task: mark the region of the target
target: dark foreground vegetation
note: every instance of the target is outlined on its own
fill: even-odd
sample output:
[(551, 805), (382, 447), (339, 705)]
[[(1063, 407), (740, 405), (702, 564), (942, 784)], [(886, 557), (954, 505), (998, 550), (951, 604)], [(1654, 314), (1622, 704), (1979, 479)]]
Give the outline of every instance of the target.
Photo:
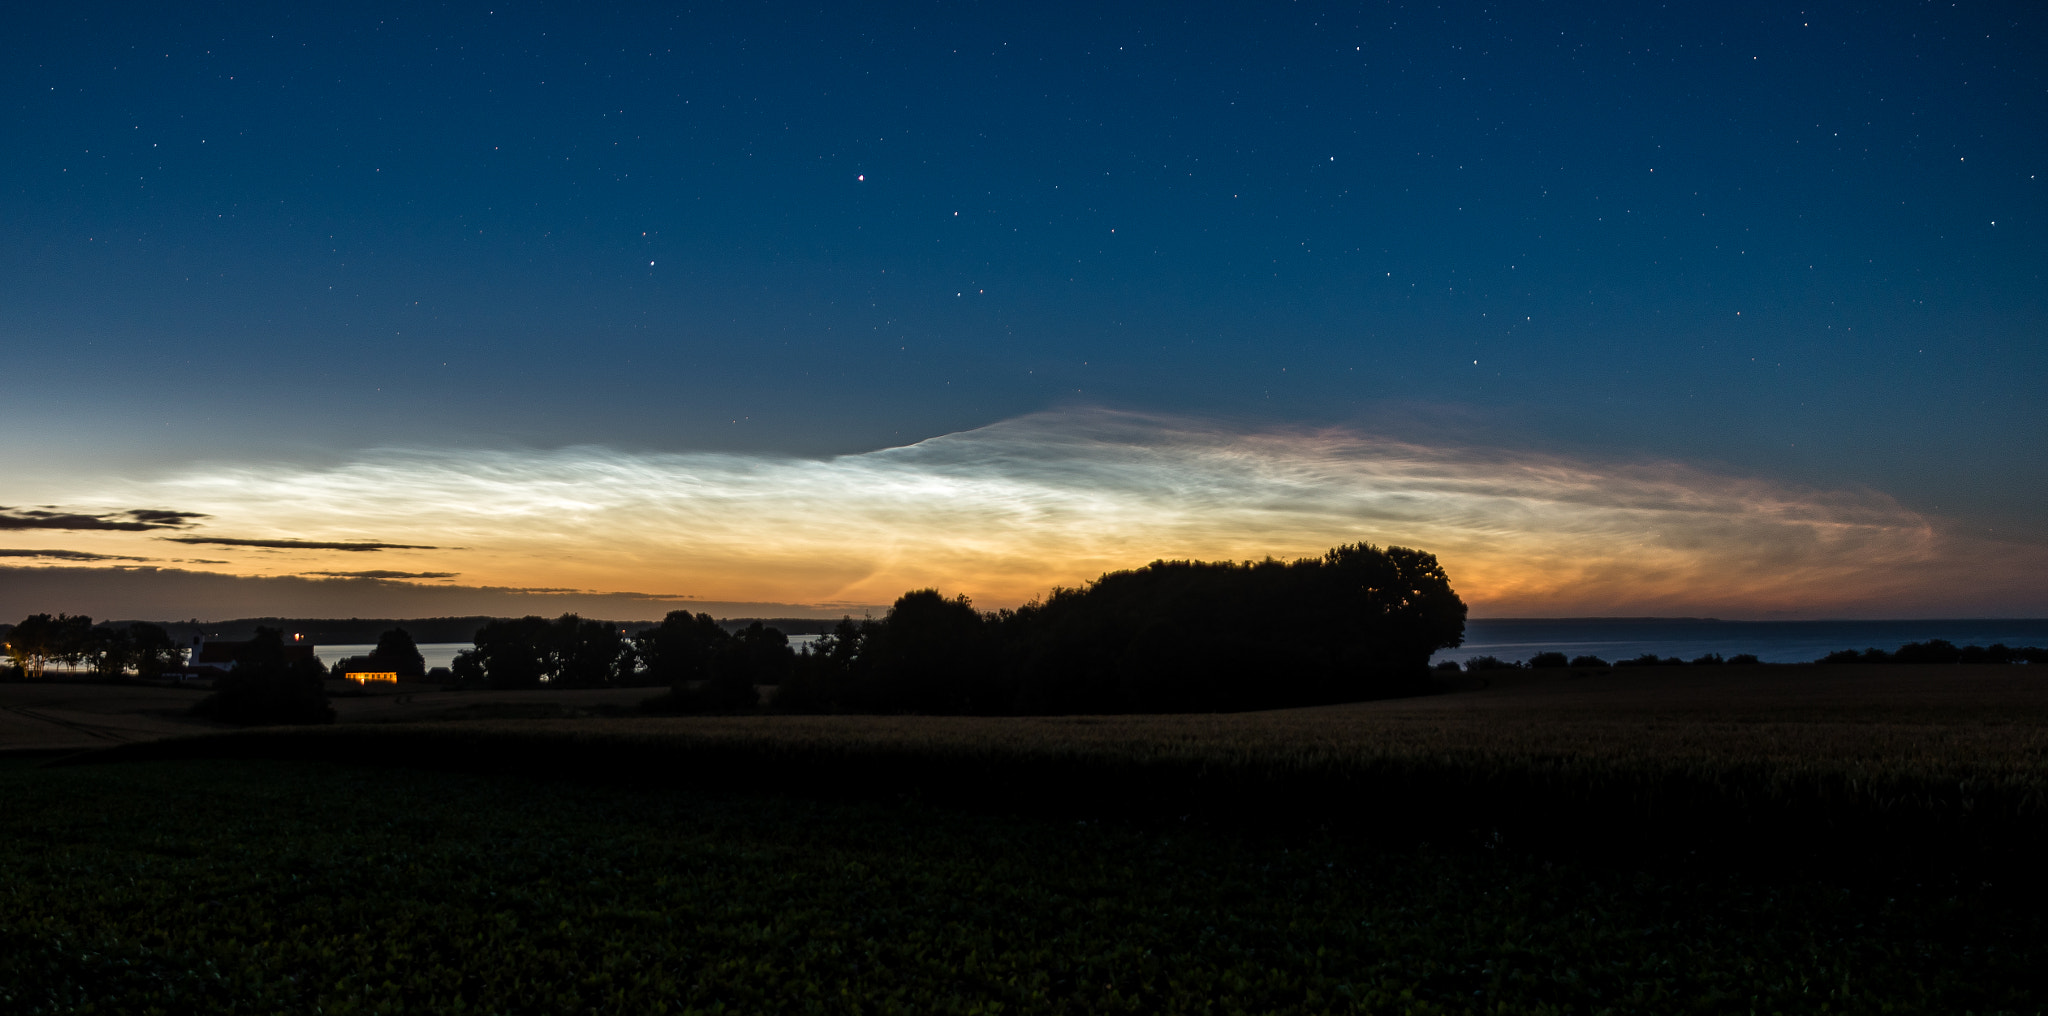
[(683, 788), (880, 799), (909, 795), (934, 804), (1082, 819), (1106, 817), (1435, 838), (1479, 836), (1530, 847), (1625, 859), (1673, 849), (1711, 853), (1737, 863), (1977, 872), (1999, 883), (2048, 880), (2038, 858), (2048, 849), (2048, 696), (2025, 668), (1865, 668), (1859, 673), (1756, 667), (1666, 671), (1659, 677), (1527, 678), (1483, 692), (1260, 713), (1056, 717), (780, 716), (432, 721), (257, 731), (123, 746), (85, 758), (145, 760), (222, 757), (371, 762), (484, 773), (655, 782)]
[[(1960, 664), (1979, 665), (2048, 664), (2048, 648), (2030, 646), (2012, 647), (1996, 643), (1988, 647), (1973, 645), (1958, 647), (1945, 639), (1933, 639), (1901, 645), (1895, 652), (1875, 648), (1835, 651), (1814, 662), (1831, 665), (1852, 664)], [(1754, 666), (1760, 662), (1755, 654), (1741, 654), (1725, 657), (1718, 653), (1701, 654), (1689, 661), (1676, 656), (1660, 657), (1650, 652), (1611, 663), (1595, 655), (1582, 654), (1568, 657), (1564, 652), (1540, 652), (1526, 661), (1502, 660), (1486, 654), (1466, 660), (1461, 669), (1474, 672), (1495, 670), (1664, 666)], [(1453, 660), (1438, 664), (1440, 671), (1458, 671), (1462, 667)]]
[(328, 672), (311, 654), (288, 654), (281, 631), (259, 627), (254, 638), (243, 644), (236, 654), (234, 667), (214, 681), (215, 691), (193, 707), (193, 712), (203, 717), (239, 724), (329, 724), (336, 718), (323, 686)]
[(1744, 873), (1673, 859), (1597, 864), (1478, 840), (1236, 831), (1195, 821), (1088, 821), (961, 812), (904, 800), (828, 801), (306, 762), (198, 761), (36, 769), (21, 759), (0, 764), (0, 1010), (25, 1014), (86, 1012), (907, 1013), (1029, 1012), (1718, 1013), (2039, 1012), (2048, 940), (2039, 910), (2004, 887), (1953, 878), (1878, 880)]
[(2048, 648), (2029, 646), (2016, 648), (1997, 643), (1988, 647), (1969, 645), (1958, 647), (1946, 640), (1932, 639), (1923, 642), (1908, 643), (1891, 652), (1876, 648), (1869, 648), (1862, 651), (1844, 650), (1831, 653), (1817, 662), (1828, 664), (1948, 664), (1955, 663), (1975, 665), (2024, 663), (2037, 665), (2048, 664)]

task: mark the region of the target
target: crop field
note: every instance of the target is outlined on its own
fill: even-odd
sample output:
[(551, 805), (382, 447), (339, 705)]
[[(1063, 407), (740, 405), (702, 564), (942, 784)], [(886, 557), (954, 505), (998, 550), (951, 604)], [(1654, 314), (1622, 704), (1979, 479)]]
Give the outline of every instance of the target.
[(1757, 668), (1663, 675), (1523, 676), (1463, 694), (1265, 713), (1087, 717), (747, 716), (680, 718), (529, 719), (346, 725), (314, 730), (270, 730), (125, 746), (105, 758), (237, 756), (337, 760), (854, 797), (897, 797), (1076, 818), (1139, 817), (1423, 836), (1467, 835), (1629, 850), (1646, 845), (1764, 849), (1774, 864), (1800, 853), (1834, 865), (1889, 854), (1892, 860), (1933, 852), (1948, 862), (2001, 864), (2023, 877), (2048, 831), (2048, 683), (2028, 667)]
[(1232, 715), (994, 718), (892, 716), (565, 717), (448, 719), (253, 730), (127, 745), (62, 761), (0, 760), (0, 1012), (713, 1012), (2036, 1013), (2047, 1007), (2048, 684), (2031, 668), (1889, 666), (1503, 674), (1458, 695)]
[(2042, 915), (1997, 887), (1964, 881), (1877, 884), (1730, 872), (1703, 866), (1582, 863), (1482, 845), (1370, 845), (1342, 836), (1249, 834), (1183, 824), (1084, 821), (997, 815), (908, 803), (826, 801), (306, 762), (214, 760), (49, 768), (9, 759), (0, 775), (0, 1011), (28, 1014), (85, 1012), (916, 1013), (1030, 1012), (1717, 1013), (2039, 1012), (2048, 960)]

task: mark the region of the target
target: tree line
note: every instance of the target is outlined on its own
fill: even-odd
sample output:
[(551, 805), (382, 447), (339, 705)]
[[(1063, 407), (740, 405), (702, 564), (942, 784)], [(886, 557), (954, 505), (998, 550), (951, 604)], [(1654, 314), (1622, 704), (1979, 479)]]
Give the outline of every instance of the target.
[[(1111, 574), (1014, 609), (981, 612), (967, 598), (925, 589), (904, 593), (879, 620), (843, 618), (814, 644), (796, 652), (782, 631), (757, 621), (731, 631), (707, 614), (678, 611), (639, 632), (575, 615), (489, 620), (475, 630), (472, 648), (457, 655), (448, 676), (458, 686), (508, 689), (667, 686), (648, 709), (681, 712), (745, 710), (761, 706), (761, 688), (775, 687), (774, 709), (799, 712), (1022, 714), (1231, 711), (1342, 702), (1415, 693), (1432, 687), (1428, 661), (1436, 650), (1461, 645), (1467, 608), (1431, 553), (1360, 543), (1296, 561), (1217, 562), (1163, 561)], [(331, 715), (320, 679), (354, 667), (421, 677), (421, 654), (404, 628), (387, 631), (369, 658), (338, 662), (331, 672), (285, 653), (280, 630), (265, 626), (247, 643), (200, 711), (240, 722), (316, 722)]]
[[(1551, 651), (1537, 654), (1525, 661), (1502, 660), (1490, 655), (1476, 656), (1465, 661), (1462, 669), (1471, 672), (1508, 669), (1595, 668), (1655, 666), (1757, 665), (1761, 661), (1753, 654), (1740, 654), (1724, 658), (1720, 653), (1706, 653), (1688, 661), (1676, 656), (1660, 657), (1653, 653), (1647, 653), (1631, 658), (1610, 662), (1596, 655), (1584, 654), (1567, 657), (1566, 653)], [(1436, 665), (1437, 671), (1456, 672), (1462, 668), (1456, 661), (1445, 661)]]
[[(1824, 664), (1952, 664), (2048, 664), (2048, 649), (2033, 647), (2008, 647), (2001, 643), (1986, 647), (1971, 645), (1959, 647), (1946, 640), (1932, 639), (1922, 642), (1907, 643), (1890, 652), (1877, 648), (1835, 651), (1814, 662)], [(1566, 656), (1563, 652), (1550, 651), (1537, 654), (1526, 661), (1502, 660), (1488, 654), (1465, 660), (1462, 670), (1474, 672), (1505, 669), (1590, 668), (1660, 666), (1756, 665), (1761, 662), (1755, 654), (1740, 654), (1724, 658), (1720, 653), (1706, 653), (1688, 661), (1676, 656), (1660, 657), (1652, 652), (1611, 663), (1595, 655)], [(1453, 660), (1436, 665), (1439, 671), (1454, 672), (1462, 668)]]
[(906, 593), (879, 619), (844, 619), (812, 645), (794, 652), (782, 632), (757, 622), (731, 633), (708, 615), (678, 611), (630, 637), (618, 627), (573, 616), (492, 621), (478, 630), (474, 648), (456, 657), (453, 675), (464, 684), (505, 688), (667, 684), (671, 690), (650, 707), (683, 711), (748, 708), (757, 704), (759, 686), (777, 687), (773, 705), (782, 711), (960, 714), (1037, 714), (1244, 710), (1356, 700), (1411, 693), (1429, 688), (1428, 660), (1435, 650), (1461, 645), (1466, 609), (1433, 555), (1405, 548), (1354, 544), (1294, 562), (1160, 562), (1099, 578), (1013, 610), (978, 611), (969, 598), (926, 589)]
[(178, 667), (185, 661), (183, 651), (161, 626), (140, 621), (124, 625), (95, 624), (90, 616), (62, 614), (32, 614), (6, 631), (3, 637), (9, 663), (8, 674), (15, 677), (43, 677), (51, 664), (73, 669), (83, 668), (111, 678), (133, 671), (144, 676), (153, 676)]
[(1876, 648), (1868, 648), (1862, 651), (1842, 650), (1831, 653), (1815, 662), (1827, 664), (1859, 663), (1900, 664), (2048, 664), (2048, 647), (2009, 647), (2001, 643), (1985, 647), (1975, 645), (1957, 646), (1947, 640), (1930, 639), (1924, 642), (1907, 643), (1890, 652)]

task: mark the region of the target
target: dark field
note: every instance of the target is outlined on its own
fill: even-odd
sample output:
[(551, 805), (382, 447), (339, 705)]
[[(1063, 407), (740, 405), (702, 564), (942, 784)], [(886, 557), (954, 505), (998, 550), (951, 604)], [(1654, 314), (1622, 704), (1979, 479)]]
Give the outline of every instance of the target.
[(1843, 885), (1674, 865), (1617, 868), (1476, 846), (1370, 845), (1331, 836), (1253, 836), (1210, 829), (989, 816), (916, 805), (837, 803), (306, 763), (205, 761), (49, 769), (0, 764), (0, 1008), (10, 1012), (1324, 1012), (2036, 1012), (2044, 931), (2036, 913), (1981, 885)]
[(1219, 716), (1034, 718), (795, 717), (441, 720), (248, 733), (121, 747), (96, 757), (125, 764), (0, 767), (0, 1011), (973, 1012), (2041, 1012), (2048, 990), (2040, 847), (2048, 798), (2048, 687), (2025, 667), (1678, 668), (1658, 674), (1522, 675), (1461, 694), (1352, 706)]
[(1809, 858), (1832, 868), (1872, 860), (2003, 865), (2003, 878), (2026, 874), (2048, 828), (2048, 688), (2031, 666), (1709, 668), (1501, 676), (1485, 689), (1410, 699), (1256, 713), (1058, 717), (799, 716), (535, 718), (530, 708), (510, 718), (442, 720), (423, 710), (415, 722), (359, 723), (133, 744), (96, 756), (105, 760), (228, 756), (340, 761), (888, 800), (907, 795), (935, 803), (1072, 818), (1145, 818), (1381, 835), (1476, 836), (1590, 849), (1699, 849), (1760, 852), (1769, 864)]

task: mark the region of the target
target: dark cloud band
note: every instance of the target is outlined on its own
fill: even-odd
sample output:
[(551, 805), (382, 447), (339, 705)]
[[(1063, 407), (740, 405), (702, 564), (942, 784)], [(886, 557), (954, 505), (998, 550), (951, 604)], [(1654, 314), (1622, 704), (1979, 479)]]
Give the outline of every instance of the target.
[(96, 514), (47, 509), (29, 509), (0, 506), (0, 530), (126, 531), (131, 532), (187, 528), (195, 524), (195, 520), (210, 517), (203, 513), (155, 509), (134, 509)]
[(213, 545), (277, 549), (324, 550), (363, 552), (390, 550), (435, 550), (440, 548), (433, 546), (372, 542), (341, 542), (286, 539), (253, 539), (218, 537), (162, 537), (171, 542), (194, 545)]
[(57, 560), (75, 562), (118, 561), (147, 561), (151, 558), (101, 554), (79, 551), (56, 549), (0, 549), (0, 558), (23, 558)]

